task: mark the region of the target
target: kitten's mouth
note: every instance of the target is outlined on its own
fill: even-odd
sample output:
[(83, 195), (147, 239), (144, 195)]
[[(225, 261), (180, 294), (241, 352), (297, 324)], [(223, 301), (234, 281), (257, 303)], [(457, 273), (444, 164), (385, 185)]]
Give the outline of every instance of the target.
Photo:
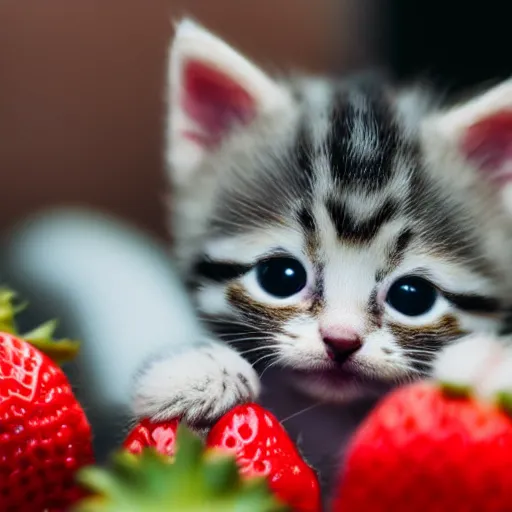
[(295, 385), (297, 389), (309, 396), (320, 399), (327, 402), (346, 404), (363, 399), (379, 397), (386, 393), (393, 388), (393, 384), (374, 377), (370, 374), (346, 364), (342, 366), (321, 369), (301, 370), (293, 370)]
[(332, 368), (308, 370), (295, 370), (292, 372), (298, 376), (306, 378), (309, 380), (315, 380), (331, 384), (344, 384), (352, 382), (361, 382), (362, 380), (366, 380), (365, 376), (359, 372), (356, 372), (344, 367), (340, 367), (338, 368)]
[(333, 364), (326, 367), (306, 370), (293, 370), (293, 373), (298, 377), (305, 380), (318, 383), (333, 388), (339, 388), (348, 384), (356, 384), (379, 388), (388, 387), (393, 384), (384, 378), (376, 376), (370, 369), (360, 368), (355, 364), (349, 360), (344, 364)]

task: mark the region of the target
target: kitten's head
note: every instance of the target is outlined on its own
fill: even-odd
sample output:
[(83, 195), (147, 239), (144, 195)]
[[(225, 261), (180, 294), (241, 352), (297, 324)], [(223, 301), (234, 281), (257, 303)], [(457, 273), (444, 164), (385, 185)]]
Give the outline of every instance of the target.
[(201, 314), (218, 334), (256, 364), (287, 366), (301, 376), (309, 390), (334, 399), (347, 397), (359, 385), (398, 381), (427, 373), (438, 349), (467, 333), (479, 330), (497, 330), (512, 298), (512, 240), (505, 195), (512, 174), (512, 82), (508, 82), (474, 99), (445, 111), (437, 107), (421, 89), (396, 90), (386, 84), (367, 80), (339, 81), (324, 79), (274, 80), (215, 36), (189, 21), (180, 23), (170, 53), (167, 157), (173, 186), (172, 215), (177, 260), (193, 291)]

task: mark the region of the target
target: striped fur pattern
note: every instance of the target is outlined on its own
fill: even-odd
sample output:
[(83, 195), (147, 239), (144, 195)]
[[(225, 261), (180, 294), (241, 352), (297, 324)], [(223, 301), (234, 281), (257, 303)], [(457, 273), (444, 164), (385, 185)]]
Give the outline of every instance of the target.
[[(480, 209), (471, 207), (455, 183), (439, 183), (425, 162), (419, 140), (402, 126), (397, 107), (401, 98), (383, 84), (334, 82), (320, 84), (298, 83), (291, 84), (300, 114), (278, 151), (270, 147), (267, 154), (243, 155), (217, 186), (216, 206), (205, 227), (208, 234), (187, 275), (201, 315), (221, 339), (225, 339), (255, 364), (283, 364), (304, 371), (328, 366), (319, 330), (320, 324), (347, 324), (365, 337), (363, 347), (345, 368), (365, 378), (399, 379), (424, 373), (441, 347), (468, 332), (495, 327), (504, 307), (509, 306), (510, 278), (487, 246)], [(301, 295), (281, 302), (265, 295), (255, 280), (254, 265), (274, 254), (285, 254), (301, 260), (308, 271), (310, 283)], [(426, 275), (442, 292), (436, 310), (416, 320), (405, 317), (384, 304), (385, 291), (399, 275)], [(316, 105), (317, 87), (322, 87), (323, 105)], [(511, 248), (496, 246), (497, 253)]]
[[(274, 114), (266, 112), (249, 125), (232, 131), (218, 148), (207, 153), (188, 178), (175, 179), (180, 170), (170, 166), (175, 189), (171, 202), (177, 264), (183, 273), (212, 347), (218, 339), (228, 344), (261, 373), (274, 364), (288, 368), (296, 374), (300, 387), (324, 400), (344, 401), (378, 385), (390, 385), (430, 374), (434, 360), (444, 347), (472, 332), (498, 332), (511, 305), (512, 290), (510, 222), (494, 189), (463, 159), (439, 148), (436, 138), (428, 135), (428, 121), (444, 110), (432, 94), (421, 86), (398, 90), (379, 77), (365, 76), (349, 80), (297, 78), (275, 82), (276, 90), (287, 98)], [(258, 281), (258, 267), (277, 257), (297, 260), (306, 272), (306, 285), (294, 295), (282, 298), (269, 294)], [(386, 299), (391, 286), (405, 276), (420, 276), (436, 289), (435, 304), (423, 314), (411, 317), (395, 309)], [(362, 346), (341, 365), (328, 356), (324, 332), (357, 333)], [(148, 406), (150, 368), (144, 374), (138, 397), (138, 411), (169, 415), (176, 412), (164, 397)], [(194, 420), (214, 414), (197, 409), (192, 415)], [(243, 400), (258, 391), (253, 375), (247, 379), (254, 384)]]

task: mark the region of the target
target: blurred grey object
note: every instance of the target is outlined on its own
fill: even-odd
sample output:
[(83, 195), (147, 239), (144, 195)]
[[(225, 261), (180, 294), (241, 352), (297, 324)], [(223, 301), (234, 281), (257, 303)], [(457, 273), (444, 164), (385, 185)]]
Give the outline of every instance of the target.
[(4, 280), (23, 294), (31, 303), (30, 312), (40, 320), (57, 316), (62, 322), (60, 334), (81, 339), (83, 343), (79, 358), (67, 371), (77, 390), (77, 395), (86, 408), (96, 435), (96, 448), (100, 459), (121, 439), (127, 426), (127, 418), (133, 374), (144, 359), (170, 343), (180, 343), (194, 336), (196, 326), (188, 300), (171, 264), (166, 247), (130, 226), (102, 214), (76, 209), (60, 209), (31, 218), (13, 231), (4, 245), (2, 271)]

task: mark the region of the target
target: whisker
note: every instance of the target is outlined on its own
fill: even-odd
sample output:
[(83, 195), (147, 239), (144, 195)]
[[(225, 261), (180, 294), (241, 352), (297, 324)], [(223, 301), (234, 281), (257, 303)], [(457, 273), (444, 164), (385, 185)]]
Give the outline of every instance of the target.
[(250, 328), (253, 330), (251, 331), (244, 331), (244, 333), (252, 332), (256, 334), (262, 333), (260, 334), (274, 335), (275, 332), (268, 331), (260, 329), (249, 323), (232, 320), (227, 321), (218, 319), (211, 319), (199, 318), (203, 321), (207, 323), (230, 326), (238, 326)]
[(280, 421), (281, 425), (288, 421), (292, 419), (321, 405), (320, 402), (319, 402), (300, 410), (297, 412), (291, 415)]
[(260, 375), (260, 379), (263, 378), (263, 377), (267, 370), (268, 370), (272, 367), (275, 366), (280, 363), (280, 359), (277, 355), (276, 358), (274, 361), (270, 362), (268, 366), (267, 365)]
[(242, 351), (241, 350), (240, 355), (244, 356), (244, 355), (258, 351), (271, 349), (275, 350), (280, 348), (279, 346), (273, 345), (264, 345), (266, 346), (261, 346)]
[[(237, 316), (232, 318), (227, 318), (213, 319), (208, 317), (203, 314), (200, 318), (205, 322), (209, 322), (214, 323), (230, 325), (240, 325), (259, 329), (259, 324), (261, 324), (262, 319), (260, 315), (251, 311), (243, 310), (244, 311), (239, 311)], [(254, 323), (249, 322), (253, 319)]]
[(258, 359), (253, 363), (253, 366), (255, 366), (264, 360), (268, 358), (275, 357), (277, 356), (273, 353), (270, 354), (268, 354), (264, 355)]
[(248, 333), (218, 333), (218, 337), (222, 340), (228, 343), (235, 343), (245, 341), (258, 341), (265, 342), (274, 341), (271, 336), (263, 335), (259, 333), (254, 334)]
[(417, 354), (434, 355), (440, 350), (436, 349), (431, 350), (423, 349), (407, 349), (403, 351), (406, 354), (410, 353)]
[(218, 318), (212, 317), (205, 315), (199, 315), (199, 318), (204, 321), (210, 323), (215, 323), (231, 325), (241, 325), (253, 327), (252, 324), (242, 321), (244, 319), (234, 318), (236, 317), (230, 318)]
[(396, 367), (402, 370), (406, 370), (405, 371), (417, 374), (424, 374), (424, 372), (413, 366), (408, 364), (404, 364), (402, 365), (397, 365)]
[(397, 377), (398, 382), (402, 384), (403, 383), (409, 383), (414, 381), (420, 378), (426, 377), (427, 373), (416, 368), (412, 366), (403, 364), (395, 364), (395, 367), (405, 373)]
[(408, 362), (409, 362), (421, 364), (430, 367), (432, 367), (434, 363), (432, 362), (426, 361), (419, 359), (411, 358), (409, 357), (407, 358)]

